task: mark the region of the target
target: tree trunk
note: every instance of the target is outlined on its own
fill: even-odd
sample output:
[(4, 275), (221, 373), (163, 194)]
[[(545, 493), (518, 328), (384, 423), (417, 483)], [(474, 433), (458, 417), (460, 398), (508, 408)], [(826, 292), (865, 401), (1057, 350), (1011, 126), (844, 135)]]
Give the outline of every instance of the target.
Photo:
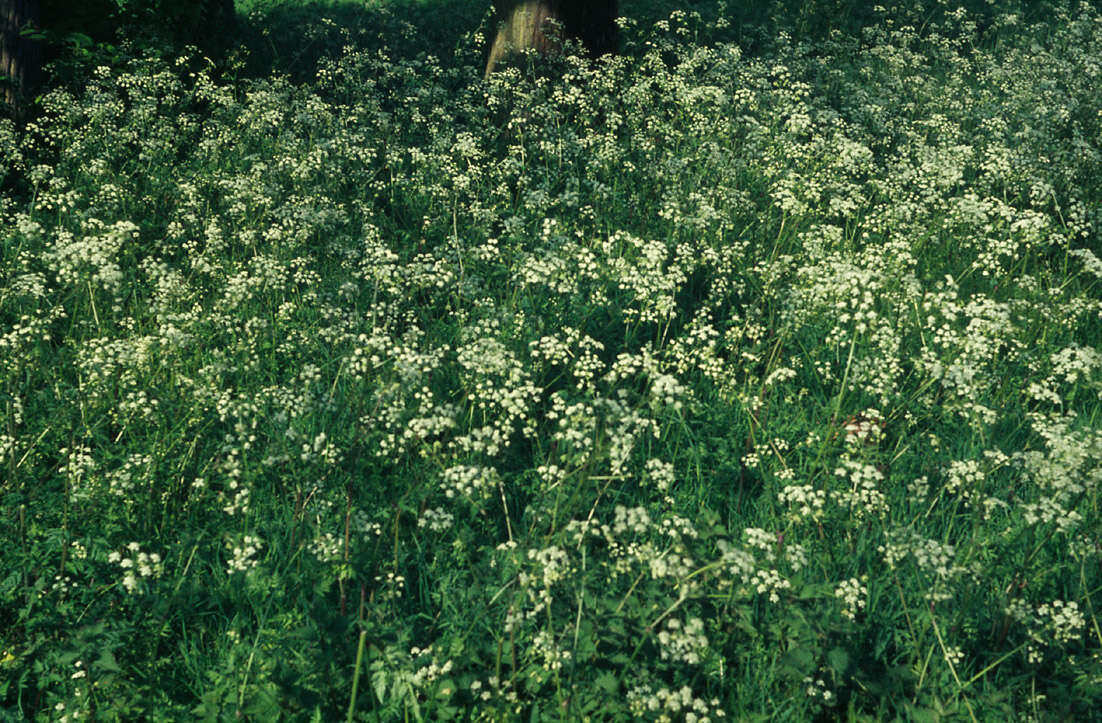
[(579, 38), (594, 58), (606, 53), (615, 53), (618, 47), (618, 27), (615, 21), (618, 15), (618, 0), (495, 0), (495, 13), (501, 23), (491, 49), (485, 73), (486, 78), (509, 53), (531, 50), (543, 55), (555, 53), (561, 49), (564, 36)]
[(20, 35), (21, 31), (28, 27), (38, 28), (40, 15), (38, 0), (0, 0), (0, 76), (2, 84), (3, 103), (7, 112), (18, 114), (25, 99), (37, 84), (41, 70), (42, 56), (40, 42)]

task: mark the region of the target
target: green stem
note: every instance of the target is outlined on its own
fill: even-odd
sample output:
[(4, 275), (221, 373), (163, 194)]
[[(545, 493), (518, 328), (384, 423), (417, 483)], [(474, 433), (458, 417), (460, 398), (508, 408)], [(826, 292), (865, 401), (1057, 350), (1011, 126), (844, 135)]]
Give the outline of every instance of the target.
[(352, 723), (356, 707), (358, 688), (358, 683), (361, 667), (366, 634), (366, 630), (361, 630), (359, 638), (356, 658), (348, 713), (346, 719), (348, 723)]

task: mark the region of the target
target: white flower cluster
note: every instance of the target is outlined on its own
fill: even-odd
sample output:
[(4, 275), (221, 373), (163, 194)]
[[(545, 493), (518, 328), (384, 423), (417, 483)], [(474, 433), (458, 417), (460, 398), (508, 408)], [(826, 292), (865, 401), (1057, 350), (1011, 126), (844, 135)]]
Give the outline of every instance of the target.
[(538, 565), (542, 572), (541, 579), (544, 590), (550, 589), (553, 585), (563, 579), (571, 572), (572, 568), (569, 558), (565, 550), (556, 546), (551, 546), (543, 549), (529, 549), (527, 555), (528, 559)]
[(809, 698), (820, 701), (826, 705), (830, 705), (837, 702), (833, 691), (827, 687), (826, 683), (822, 678), (809, 676), (804, 678), (804, 683), (807, 685), (806, 692)]
[(878, 489), (877, 485), (885, 479), (883, 473), (874, 466), (847, 459), (843, 459), (840, 467), (835, 469), (835, 475), (848, 480), (851, 488), (835, 493), (840, 505), (848, 508), (859, 519), (869, 516), (881, 516), (887, 513), (888, 505), (886, 495)]
[(943, 654), (945, 659), (949, 664), (951, 666), (955, 668), (963, 662), (965, 657), (964, 651), (958, 646), (948, 646), (944, 649)]
[[(0, 372), (10, 373), (19, 368), (19, 360), (30, 358), (30, 350), (37, 341), (47, 342), (50, 338), (50, 327), (52, 322), (63, 315), (64, 308), (59, 308), (50, 313), (37, 316), (21, 315), (16, 323), (6, 322), (6, 330), (0, 333)], [(12, 410), (14, 419), (18, 424), (22, 418), (22, 402), (17, 402)]]
[(599, 354), (605, 348), (603, 344), (589, 336), (580, 333), (577, 329), (568, 326), (562, 328), (558, 336), (545, 336), (529, 344), (530, 355), (534, 361), (544, 361), (551, 366), (558, 366), (570, 368), (579, 388), (591, 391), (595, 388), (595, 379), (600, 372), (604, 371), (605, 365)]
[(362, 509), (357, 509), (352, 512), (350, 523), (351, 530), (362, 535), (364, 539), (381, 536), (382, 532), (382, 525), (378, 522), (373, 520), (370, 513)]
[(374, 580), (378, 586), (378, 594), (376, 599), (381, 602), (392, 601), (400, 599), (404, 594), (406, 581), (405, 577), (392, 572), (389, 572), (384, 575), (379, 575), (375, 576)]
[(124, 572), (122, 583), (127, 592), (132, 593), (138, 588), (141, 581), (159, 578), (163, 572), (163, 565), (161, 555), (157, 553), (150, 553), (142, 552), (140, 546), (137, 542), (131, 542), (126, 545), (124, 554), (113, 550), (108, 557), (109, 562), (116, 563)]
[(326, 532), (315, 538), (308, 546), (309, 551), (321, 562), (326, 563), (334, 561), (340, 558), (343, 546), (342, 540), (330, 532)]
[(788, 505), (792, 509), (790, 513), (795, 519), (812, 516), (816, 519), (821, 518), (826, 500), (826, 491), (818, 490), (808, 484), (802, 485), (788, 485), (778, 493), (778, 501), (782, 504)]
[(1086, 623), (1086, 618), (1075, 601), (1054, 600), (1050, 603), (1044, 603), (1034, 609), (1028, 602), (1020, 599), (1010, 600), (1004, 611), (1007, 616), (1025, 626), (1030, 641), (1027, 648), (1027, 660), (1031, 665), (1043, 660), (1045, 647), (1053, 644), (1062, 645), (1081, 638), (1082, 630)]
[(1075, 530), (1083, 520), (1082, 515), (1072, 507), (1075, 499), (1084, 491), (1098, 489), (1102, 482), (1102, 431), (1080, 424), (1074, 415), (1049, 415), (1030, 412), (1029, 417), (1034, 431), (1046, 440), (1047, 451), (1029, 450), (1015, 453), (1011, 458), (1023, 468), (1028, 479), (1035, 483), (1037, 494), (1035, 501), (1019, 503), (1023, 516), (1029, 524), (1054, 523), (1062, 532), (1069, 533)]
[(423, 688), (430, 685), (449, 673), (452, 669), (454, 664), (452, 660), (448, 660), (442, 663), (432, 654), (432, 645), (422, 650), (416, 646), (410, 649), (410, 657), (415, 660), (421, 657), (432, 656), (429, 663), (412, 674), (409, 682), (416, 688)]
[(629, 531), (639, 535), (646, 534), (652, 526), (652, 522), (649, 513), (645, 507), (640, 507), (627, 508), (622, 505), (617, 505), (614, 509), (614, 521), (612, 527), (613, 534), (619, 536)]
[(688, 278), (685, 269), (678, 263), (668, 263), (669, 251), (665, 242), (654, 240), (643, 240), (623, 231), (616, 231), (603, 246), (609, 261), (609, 266), (621, 289), (633, 296), (635, 303), (625, 306), (622, 311), (626, 317), (643, 323), (665, 321), (676, 309), (675, 293)]
[(553, 636), (546, 630), (541, 630), (533, 637), (531, 652), (540, 662), (541, 667), (545, 670), (552, 671), (560, 671), (564, 663), (570, 659), (571, 655), (570, 651), (560, 649), (556, 643)]
[(835, 596), (843, 601), (844, 605), (841, 615), (853, 621), (857, 614), (865, 609), (868, 591), (866, 586), (856, 578), (851, 578), (841, 582), (835, 590)]
[(925, 500), (929, 493), (929, 481), (927, 476), (922, 475), (907, 483), (907, 489), (908, 495), (915, 500), (921, 502)]
[(945, 473), (947, 479), (946, 492), (957, 493), (963, 491), (966, 496), (973, 494), (986, 477), (980, 463), (976, 460), (967, 460), (963, 461), (951, 461)]
[(657, 579), (670, 578), (674, 580), (682, 580), (691, 573), (693, 566), (693, 560), (689, 557), (670, 550), (660, 553), (656, 552), (651, 544), (641, 545), (629, 545), (626, 554), (639, 561), (645, 562), (652, 578)]
[(1052, 355), (1051, 360), (1053, 366), (1052, 371), (1053, 376), (1057, 377), (1066, 384), (1074, 384), (1081, 378), (1091, 378), (1095, 371), (1102, 369), (1102, 352), (1090, 347), (1073, 345), (1059, 351)]
[(744, 530), (744, 534), (747, 540), (749, 546), (757, 548), (763, 552), (766, 560), (772, 561), (775, 556), (775, 552), (778, 548), (779, 541), (777, 536), (759, 528), (750, 527)]
[(303, 441), (299, 455), (300, 460), (304, 462), (316, 459), (322, 466), (330, 467), (339, 463), (344, 456), (335, 445), (330, 441), (325, 433), (321, 432), (312, 441)]
[(109, 487), (112, 494), (125, 497), (135, 490), (136, 478), (147, 475), (152, 466), (152, 459), (151, 455), (135, 454), (130, 454), (122, 466), (108, 474)]
[[(223, 507), (223, 511), (228, 515), (242, 515), (247, 513), (249, 509), (250, 491), (247, 487), (241, 486), (239, 482), (235, 479), (230, 479), (227, 483), (227, 487), (233, 498)], [(219, 491), (219, 495), (220, 499), (225, 499), (229, 496), (224, 492)]]
[(79, 443), (73, 448), (62, 448), (58, 451), (67, 459), (58, 471), (68, 478), (71, 492), (77, 499), (82, 499), (88, 496), (91, 491), (87, 486), (88, 478), (97, 469), (97, 465), (86, 445)]
[(753, 575), (751, 580), (751, 584), (758, 594), (767, 594), (771, 603), (778, 603), (780, 600), (780, 592), (787, 589), (791, 589), (792, 586), (790, 581), (783, 578), (776, 569), (770, 569), (768, 570), (756, 570)]
[(1054, 523), (1061, 532), (1068, 533), (1073, 532), (1082, 521), (1082, 516), (1075, 510), (1068, 510), (1056, 500), (1043, 496), (1033, 503), (1023, 503), (1020, 506), (1025, 520), (1029, 525)]
[(720, 554), (720, 562), (726, 569), (732, 579), (748, 585), (756, 566), (753, 554), (735, 546), (727, 540), (719, 539), (716, 544)]
[(720, 707), (720, 702), (716, 697), (709, 700), (696, 697), (690, 686), (684, 686), (678, 689), (662, 688), (656, 690), (647, 684), (633, 688), (627, 695), (630, 712), (638, 719), (652, 717), (661, 723), (668, 723), (676, 719), (683, 720), (687, 723), (711, 723), (715, 720), (725, 718), (727, 713)]
[(879, 443), (883, 435), (884, 424), (885, 424), (883, 415), (878, 409), (868, 408), (861, 413), (852, 417), (845, 423), (844, 428), (846, 433), (845, 442), (850, 449), (855, 449), (865, 445), (875, 445)]
[(118, 257), (124, 246), (137, 240), (139, 236), (139, 226), (129, 221), (119, 221), (109, 224), (94, 218), (84, 220), (82, 231), (83, 235), (79, 239), (67, 232), (59, 233), (56, 242), (46, 257), (56, 271), (59, 282), (76, 286), (84, 277), (111, 292), (117, 291), (123, 280), (123, 274), (118, 264)]
[(450, 499), (459, 496), (474, 500), (486, 497), (493, 492), (499, 482), (500, 478), (494, 468), (485, 466), (459, 465), (446, 469), (443, 474), (442, 486), (445, 496)]
[(663, 521), (655, 528), (662, 530), (665, 535), (674, 540), (689, 539), (695, 539), (699, 534), (695, 527), (689, 519), (675, 515), (671, 515), (661, 520)]
[(565, 480), (569, 472), (565, 469), (557, 465), (551, 464), (547, 465), (540, 465), (536, 467), (536, 472), (546, 485), (544, 491), (549, 491), (554, 489)]
[(227, 574), (231, 575), (236, 572), (244, 572), (256, 566), (259, 561), (253, 557), (261, 550), (262, 542), (259, 537), (251, 535), (244, 535), (240, 543), (226, 542), (226, 546), (232, 556), (227, 565)]
[(688, 388), (672, 375), (659, 373), (652, 375), (651, 390), (650, 388), (652, 412), (661, 409), (670, 409), (676, 412), (681, 410), (683, 406), (683, 401), (688, 395)]
[(704, 632), (704, 625), (702, 620), (698, 617), (691, 618), (683, 624), (680, 620), (674, 617), (670, 617), (664, 622), (662, 630), (658, 632), (657, 636), (660, 646), (660, 653), (661, 659), (691, 664), (695, 665), (700, 663), (703, 655), (708, 650), (708, 639)]
[(954, 563), (956, 552), (956, 547), (935, 540), (924, 538), (909, 528), (902, 528), (889, 533), (887, 542), (878, 547), (878, 551), (884, 555), (885, 562), (892, 571), (906, 558), (911, 557), (921, 571), (932, 578), (925, 594), (927, 599), (933, 603), (953, 598), (951, 583), (969, 572), (968, 568)]
[(668, 492), (675, 480), (675, 476), (673, 464), (652, 458), (647, 461), (645, 467), (645, 472), (647, 481), (654, 485), (657, 490), (664, 494)]
[(1066, 643), (1081, 638), (1081, 631), (1085, 624), (1085, 617), (1079, 609), (1077, 601), (1068, 601), (1054, 600), (1053, 602), (1040, 605), (1036, 610), (1037, 618), (1045, 625), (1048, 632), (1057, 643)]
[(419, 528), (427, 528), (431, 531), (436, 532), (441, 532), (445, 531), (451, 527), (454, 521), (454, 515), (442, 508), (427, 508), (419, 518), (417, 523)]

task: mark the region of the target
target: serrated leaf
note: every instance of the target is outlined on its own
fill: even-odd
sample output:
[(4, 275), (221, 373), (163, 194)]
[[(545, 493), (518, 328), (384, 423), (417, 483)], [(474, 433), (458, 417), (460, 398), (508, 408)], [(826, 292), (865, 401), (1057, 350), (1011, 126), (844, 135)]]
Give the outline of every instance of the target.
[(387, 676), (385, 672), (380, 670), (372, 674), (371, 679), (373, 689), (380, 703), (386, 703)]
[(848, 668), (850, 663), (850, 657), (848, 651), (840, 647), (835, 647), (826, 654), (827, 661), (831, 668), (843, 675)]
[(936, 711), (932, 709), (908, 704), (907, 709), (911, 719), (917, 723), (936, 723), (941, 719)]
[(93, 670), (99, 672), (121, 672), (121, 668), (118, 663), (112, 651), (106, 649), (96, 661), (92, 663)]
[(609, 672), (603, 672), (596, 678), (595, 683), (598, 687), (611, 695), (616, 695), (619, 688), (619, 682), (615, 675)]
[(790, 650), (781, 658), (780, 662), (782, 673), (789, 677), (798, 679), (807, 675), (814, 666), (815, 658), (814, 652), (807, 648), (801, 647), (797, 647)]

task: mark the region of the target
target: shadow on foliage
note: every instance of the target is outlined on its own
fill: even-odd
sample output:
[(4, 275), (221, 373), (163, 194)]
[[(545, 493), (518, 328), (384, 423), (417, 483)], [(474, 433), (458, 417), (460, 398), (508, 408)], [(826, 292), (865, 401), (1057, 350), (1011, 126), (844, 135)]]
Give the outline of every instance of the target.
[[(262, 0), (236, 1), (236, 21), (229, 14), (230, 0), (144, 0), (121, 7), (112, 0), (44, 0), (41, 19), (49, 35), (46, 58), (57, 62), (54, 81), (81, 86), (90, 67), (123, 63), (130, 54), (154, 51), (172, 55), (193, 44), (222, 68), (234, 67), (249, 78), (283, 75), (298, 83), (314, 79), (320, 59), (338, 57), (345, 46), (384, 51), (395, 60), (433, 54), (446, 65), (454, 63), (457, 53), (468, 54), (473, 64), (483, 63), (494, 31), (490, 0)], [(858, 0), (621, 0), (620, 13), (631, 22), (624, 34), (624, 52), (633, 52), (632, 36), (646, 38), (654, 24), (676, 12), (699, 17), (701, 22), (688, 21), (692, 32), (685, 40), (698, 43), (735, 42), (747, 56), (768, 54), (782, 34), (796, 43), (821, 41), (836, 33), (855, 37), (877, 19), (869, 2)], [(981, 32), (994, 11), (986, 0), (964, 0), (962, 5)], [(1042, 13), (1047, 3), (1013, 2), (1027, 22)], [(923, 23), (943, 21), (946, 9), (938, 6)], [(476, 43), (475, 32), (485, 36)]]
[(410, 58), (423, 53), (449, 59), (473, 32), (489, 27), (490, 5), (468, 0), (397, 0), (356, 4), (322, 0), (310, 2), (284, 0), (260, 4), (246, 16), (240, 17), (241, 45), (247, 52), (245, 71), (249, 77), (263, 77), (274, 73), (284, 75), (297, 82), (304, 82), (314, 78), (320, 59), (338, 57), (345, 46), (352, 45), (361, 50), (384, 51), (393, 58)]
[[(245, 75), (255, 78), (279, 73), (301, 83), (313, 78), (320, 59), (336, 57), (349, 44), (363, 50), (384, 50), (393, 58), (411, 58), (423, 53), (439, 57), (446, 65), (461, 48), (485, 56), (494, 29), (490, 0), (367, 0), (361, 4), (339, 0), (259, 0), (240, 22), (239, 46), (246, 51)], [(795, 43), (815, 43), (836, 34), (860, 37), (863, 29), (880, 20), (867, 0), (763, 0), (755, 3), (738, 0), (621, 0), (620, 13), (633, 24), (624, 34), (629, 53), (632, 32), (644, 36), (655, 23), (678, 11), (701, 17), (695, 33), (686, 40), (700, 43), (735, 42), (750, 56), (770, 53), (782, 34)], [(987, 0), (965, 0), (960, 4), (981, 34), (995, 11)], [(1022, 1), (1016, 3), (1025, 21), (1039, 19), (1045, 4)], [(938, 6), (922, 21), (928, 24), (943, 21), (946, 9)], [(473, 42), (476, 31), (485, 35), (480, 43)]]

